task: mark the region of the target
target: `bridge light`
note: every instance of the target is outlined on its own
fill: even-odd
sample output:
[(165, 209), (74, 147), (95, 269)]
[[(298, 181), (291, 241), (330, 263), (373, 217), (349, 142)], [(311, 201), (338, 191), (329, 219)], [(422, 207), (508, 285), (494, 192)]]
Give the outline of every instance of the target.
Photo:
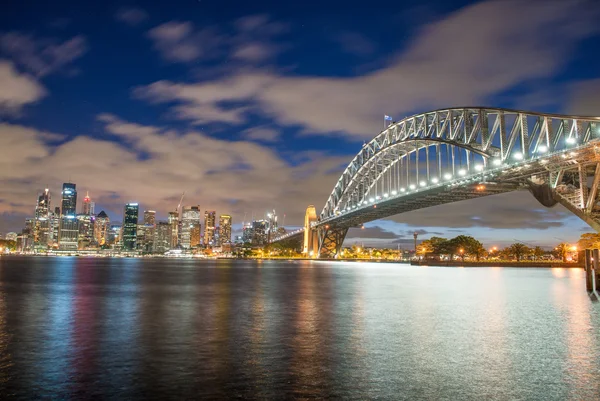
[(369, 201), (371, 203), (372, 203), (376, 200), (374, 198), (370, 198)]
[(393, 190), (392, 193), (393, 196), (397, 195), (397, 191), (395, 190)]
[(561, 157), (564, 159), (568, 158), (567, 157), (567, 155), (563, 153), (562, 155), (561, 153)]
[(538, 147), (538, 152), (543, 153), (547, 152), (548, 151), (548, 147), (544, 145), (542, 145)]
[(458, 172), (459, 175), (462, 176), (466, 175), (466, 170), (464, 169), (460, 169)]
[(424, 181), (422, 181), (418, 184), (423, 187), (426, 186), (426, 182)]
[(401, 188), (400, 190), (401, 192), (405, 192), (407, 190), (405, 188)]
[(494, 166), (500, 166), (502, 164), (502, 160), (500, 159), (494, 159), (492, 163), (493, 163)]
[(383, 196), (385, 197), (383, 198), (388, 198), (389, 196), (388, 192), (387, 194), (386, 192)]
[(479, 164), (478, 164), (474, 166), (475, 170), (480, 171), (482, 171), (484, 167), (483, 165)]
[(574, 144), (576, 143), (576, 139), (573, 137), (570, 137), (566, 138), (566, 143), (569, 144)]
[(439, 179), (435, 177), (431, 179), (432, 183), (437, 184), (439, 181)]
[(452, 179), (452, 174), (450, 173), (445, 173), (444, 175), (444, 179), (448, 180)]
[(523, 154), (519, 152), (515, 153), (513, 157), (517, 160), (522, 160), (523, 158)]
[(365, 205), (369, 204), (367, 203), (369, 202), (365, 200), (363, 203)]
[(570, 156), (571, 156), (574, 157), (572, 156), (577, 156), (577, 153), (575, 152), (570, 152)]
[(376, 199), (379, 200), (381, 199), (381, 196), (376, 196)]
[(539, 162), (542, 164), (547, 164), (548, 162), (548, 160), (546, 159), (544, 159)]

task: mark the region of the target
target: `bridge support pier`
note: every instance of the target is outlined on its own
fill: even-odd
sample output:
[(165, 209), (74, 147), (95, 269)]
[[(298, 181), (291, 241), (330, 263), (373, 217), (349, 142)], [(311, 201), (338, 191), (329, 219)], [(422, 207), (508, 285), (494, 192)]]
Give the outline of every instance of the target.
[(334, 259), (339, 257), (342, 245), (348, 230), (348, 228), (334, 228), (326, 226), (319, 229), (319, 249), (318, 258), (323, 259)]
[(585, 260), (586, 282), (586, 290), (598, 296), (597, 290), (600, 284), (600, 271), (599, 266), (600, 250), (595, 249), (593, 250), (585, 250)]

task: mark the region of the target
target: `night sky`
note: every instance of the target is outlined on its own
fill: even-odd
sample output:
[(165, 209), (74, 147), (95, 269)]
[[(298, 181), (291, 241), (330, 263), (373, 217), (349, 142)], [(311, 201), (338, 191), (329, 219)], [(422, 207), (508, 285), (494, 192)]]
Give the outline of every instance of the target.
[[(242, 221), (260, 217), (273, 208), (290, 225), (302, 224), (305, 207), (314, 203), (319, 213), (340, 174), (363, 144), (381, 131), (384, 113), (399, 121), (405, 115), (444, 107), (489, 106), (600, 116), (600, 17), (598, 1), (553, 0), (451, 1), (388, 1), (251, 2), (202, 0), (139, 2), (39, 1), (7, 0), (0, 14), (0, 232), (21, 230), (25, 217), (33, 215), (37, 193), (49, 186), (56, 206), (62, 182), (76, 182), (81, 200), (88, 190), (98, 211), (105, 210), (114, 221), (121, 221), (124, 202), (138, 201), (143, 209), (157, 210), (160, 220), (176, 207), (182, 192), (186, 192), (185, 204), (232, 214), (238, 230)], [(525, 191), (416, 211), (368, 224), (366, 229), (350, 231), (345, 243), (384, 246), (409, 245), (416, 230), (422, 238), (468, 234), (478, 237), (486, 246), (507, 244), (519, 240), (531, 245), (551, 246), (561, 241), (572, 241), (592, 229), (560, 206), (546, 210)]]

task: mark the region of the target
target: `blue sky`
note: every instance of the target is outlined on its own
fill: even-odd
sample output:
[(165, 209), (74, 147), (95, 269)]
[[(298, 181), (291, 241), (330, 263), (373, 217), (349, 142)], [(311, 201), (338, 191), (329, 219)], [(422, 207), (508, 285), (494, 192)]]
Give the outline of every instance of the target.
[[(379, 133), (384, 113), (399, 119), (408, 114), (443, 107), (482, 105), (600, 116), (600, 92), (598, 6), (596, 1), (480, 1), (310, 2), (291, 4), (284, 2), (220, 2), (202, 1), (146, 2), (9, 1), (0, 15), (0, 164), (0, 233), (21, 228), (25, 217), (32, 214), (37, 193), (48, 185), (57, 200), (61, 182), (72, 180), (115, 220), (120, 220), (124, 202), (139, 201), (143, 209), (156, 209), (161, 219), (176, 206), (182, 191), (186, 191), (185, 203), (232, 214), (237, 223), (275, 208), (289, 225), (300, 225), (305, 207), (312, 203), (320, 210), (342, 170), (364, 142)], [(517, 240), (547, 246), (563, 240), (574, 241), (588, 227), (561, 207), (544, 209), (525, 191), (419, 211), (368, 224), (370, 229), (350, 233), (347, 242), (395, 246), (410, 240), (415, 229), (421, 236), (471, 234), (491, 245), (503, 245)]]

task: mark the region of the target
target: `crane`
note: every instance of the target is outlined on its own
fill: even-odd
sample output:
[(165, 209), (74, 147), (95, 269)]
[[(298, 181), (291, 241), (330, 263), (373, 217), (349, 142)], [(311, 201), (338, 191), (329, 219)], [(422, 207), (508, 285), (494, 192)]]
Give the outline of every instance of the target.
[(178, 214), (179, 217), (179, 212), (182, 205), (183, 200), (185, 195), (185, 191), (184, 191), (181, 196), (179, 203), (176, 209), (176, 211)]

